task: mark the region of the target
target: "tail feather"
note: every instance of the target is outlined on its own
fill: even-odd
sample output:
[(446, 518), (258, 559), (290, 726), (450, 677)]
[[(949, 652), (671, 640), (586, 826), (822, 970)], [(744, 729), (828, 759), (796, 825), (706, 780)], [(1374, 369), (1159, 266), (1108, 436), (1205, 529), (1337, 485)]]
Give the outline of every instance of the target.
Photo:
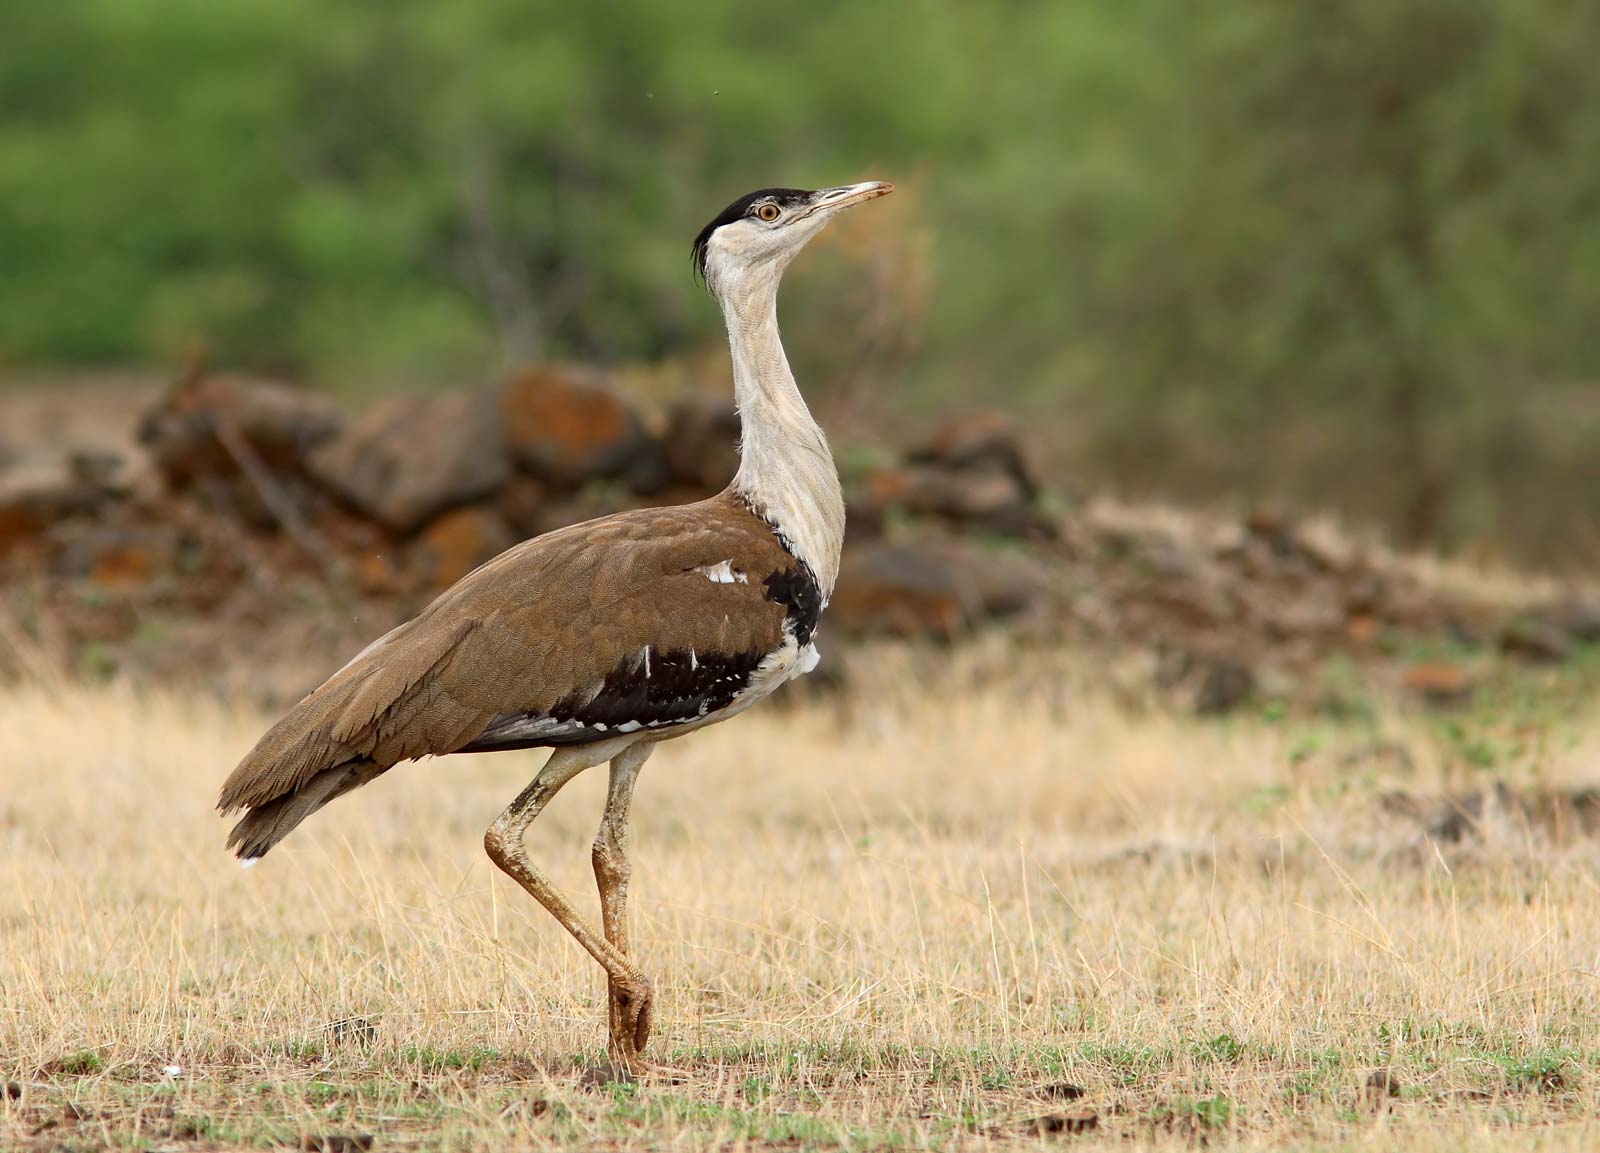
[(231, 831), (226, 845), (248, 863), (260, 858), (305, 819), (335, 798), (375, 778), (387, 769), (366, 759), (356, 759), (322, 770), (301, 786), (249, 809)]
[(227, 845), (248, 861), (259, 858), (301, 822), (335, 798), (370, 781), (399, 761), (451, 752), (470, 742), (488, 723), (495, 711), (462, 703), (443, 690), (437, 679), (462, 643), (478, 626), (475, 618), (429, 628), (427, 615), (387, 633), (292, 709), (260, 739), (224, 782), (217, 805), (223, 814), (247, 810), (232, 830)]

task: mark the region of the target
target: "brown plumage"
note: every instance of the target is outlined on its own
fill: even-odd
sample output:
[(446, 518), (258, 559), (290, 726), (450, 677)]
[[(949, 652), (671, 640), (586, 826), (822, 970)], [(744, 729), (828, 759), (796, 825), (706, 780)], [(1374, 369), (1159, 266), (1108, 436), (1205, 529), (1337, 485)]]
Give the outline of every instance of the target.
[[(730, 204), (695, 240), (694, 258), (727, 320), (741, 426), (741, 466), (727, 492), (693, 505), (623, 513), (567, 528), (518, 545), (463, 578), (412, 620), (374, 642), (272, 726), (223, 784), (218, 806), (225, 814), (245, 810), (227, 844), (252, 863), (323, 806), (409, 758), (540, 746), (554, 749), (543, 769), (485, 833), (484, 846), (494, 863), (544, 905), (608, 973), (610, 1043), (618, 1060), (635, 1067), (654, 1020), (649, 981), (631, 958), (626, 920), (628, 816), (636, 777), (656, 743), (730, 717), (816, 665), (813, 637), (837, 573), (845, 509), (832, 456), (794, 381), (777, 334), (776, 295), (783, 268), (834, 213), (889, 191), (889, 185), (872, 183), (815, 191), (766, 189)], [(598, 932), (528, 858), (523, 833), (551, 797), (579, 772), (609, 761), (610, 788), (593, 856), (603, 924)]]
[[(731, 493), (686, 506), (633, 511), (570, 527), (527, 541), (477, 569), (430, 604), (419, 616), (382, 637), (297, 705), (264, 736), (224, 783), (218, 806), (225, 812), (249, 809), (228, 840), (243, 858), (259, 858), (310, 813), (404, 760), (463, 751), (569, 743), (563, 739), (478, 741), (498, 717), (557, 717), (563, 705), (591, 704), (611, 674), (641, 664), (646, 647), (664, 655), (692, 652), (706, 669), (764, 656), (781, 647), (786, 606), (768, 597), (768, 579), (794, 573), (800, 565), (771, 529)], [(704, 571), (725, 563), (744, 580), (714, 581)]]

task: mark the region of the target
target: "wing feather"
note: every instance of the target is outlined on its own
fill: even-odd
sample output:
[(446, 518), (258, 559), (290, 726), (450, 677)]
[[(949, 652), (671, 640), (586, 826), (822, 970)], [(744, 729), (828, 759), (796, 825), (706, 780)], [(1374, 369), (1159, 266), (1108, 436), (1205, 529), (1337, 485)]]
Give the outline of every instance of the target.
[[(415, 618), (377, 640), (298, 704), (263, 736), (223, 784), (218, 806), (225, 812), (274, 806), (255, 823), (271, 833), (249, 838), (263, 852), (309, 812), (404, 760), (496, 745), (473, 743), (506, 718), (554, 717), (564, 707), (593, 707), (617, 669), (649, 645), (657, 654), (694, 653), (694, 663), (749, 663), (783, 643), (784, 606), (767, 596), (762, 580), (797, 563), (768, 527), (727, 495), (692, 506), (634, 511), (574, 526), (522, 543), (467, 575)], [(750, 579), (730, 582), (708, 579), (704, 570), (728, 562)], [(555, 723), (548, 744), (583, 732)], [(286, 800), (303, 789), (317, 794), (292, 803)]]

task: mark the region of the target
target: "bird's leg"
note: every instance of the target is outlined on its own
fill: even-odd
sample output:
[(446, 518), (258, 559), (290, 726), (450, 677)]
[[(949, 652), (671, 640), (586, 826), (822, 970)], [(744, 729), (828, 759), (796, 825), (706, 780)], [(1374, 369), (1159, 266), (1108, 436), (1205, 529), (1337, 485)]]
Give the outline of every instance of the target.
[[(631, 960), (627, 916), (627, 902), (631, 868), (627, 854), (631, 801), (638, 773), (654, 746), (643, 742), (630, 746), (611, 761), (607, 805), (592, 849), (592, 861), (598, 887), (605, 938)], [(613, 979), (608, 984), (610, 1042), (615, 1056), (628, 1065), (634, 1065), (647, 1041), (653, 1015), (648, 999), (643, 1006), (635, 1006), (631, 992)]]
[(529, 859), (524, 842), (525, 830), (555, 794), (579, 772), (623, 751), (624, 745), (559, 748), (535, 778), (487, 830), (483, 840), (487, 853), (497, 866), (540, 902), (607, 972), (611, 988), (626, 997), (622, 1026), (637, 1039), (648, 1034), (650, 983), (619, 948), (600, 934)]

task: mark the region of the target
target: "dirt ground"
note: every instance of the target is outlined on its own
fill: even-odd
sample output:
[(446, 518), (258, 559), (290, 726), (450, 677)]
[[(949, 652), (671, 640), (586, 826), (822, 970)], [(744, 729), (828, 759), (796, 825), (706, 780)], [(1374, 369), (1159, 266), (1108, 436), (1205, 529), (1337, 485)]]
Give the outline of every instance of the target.
[[(242, 871), (221, 849), (226, 826), (210, 809), (220, 778), (271, 718), (227, 699), (63, 684), (7, 690), (0, 717), (0, 1147), (23, 1150), (305, 1148), (390, 1149), (932, 1148), (1031, 1146), (1462, 1150), (1592, 1148), (1600, 1137), (1600, 937), (1595, 928), (1600, 840), (1521, 799), (1590, 784), (1600, 772), (1600, 727), (1544, 690), (1538, 712), (1453, 717), (1385, 711), (1358, 719), (1177, 719), (1106, 700), (1090, 671), (1048, 686), (984, 675), (929, 682), (887, 665), (846, 714), (828, 701), (765, 709), (659, 750), (642, 776), (635, 824), (634, 942), (659, 996), (652, 1056), (671, 1071), (631, 1085), (604, 1084), (601, 973), (481, 852), (480, 833), (537, 767), (535, 753), (408, 764), (314, 818), (254, 870)], [(605, 784), (598, 771), (575, 781), (529, 833), (534, 855), (588, 908), (594, 903), (588, 856)], [(1463, 731), (1495, 749), (1467, 754)]]

